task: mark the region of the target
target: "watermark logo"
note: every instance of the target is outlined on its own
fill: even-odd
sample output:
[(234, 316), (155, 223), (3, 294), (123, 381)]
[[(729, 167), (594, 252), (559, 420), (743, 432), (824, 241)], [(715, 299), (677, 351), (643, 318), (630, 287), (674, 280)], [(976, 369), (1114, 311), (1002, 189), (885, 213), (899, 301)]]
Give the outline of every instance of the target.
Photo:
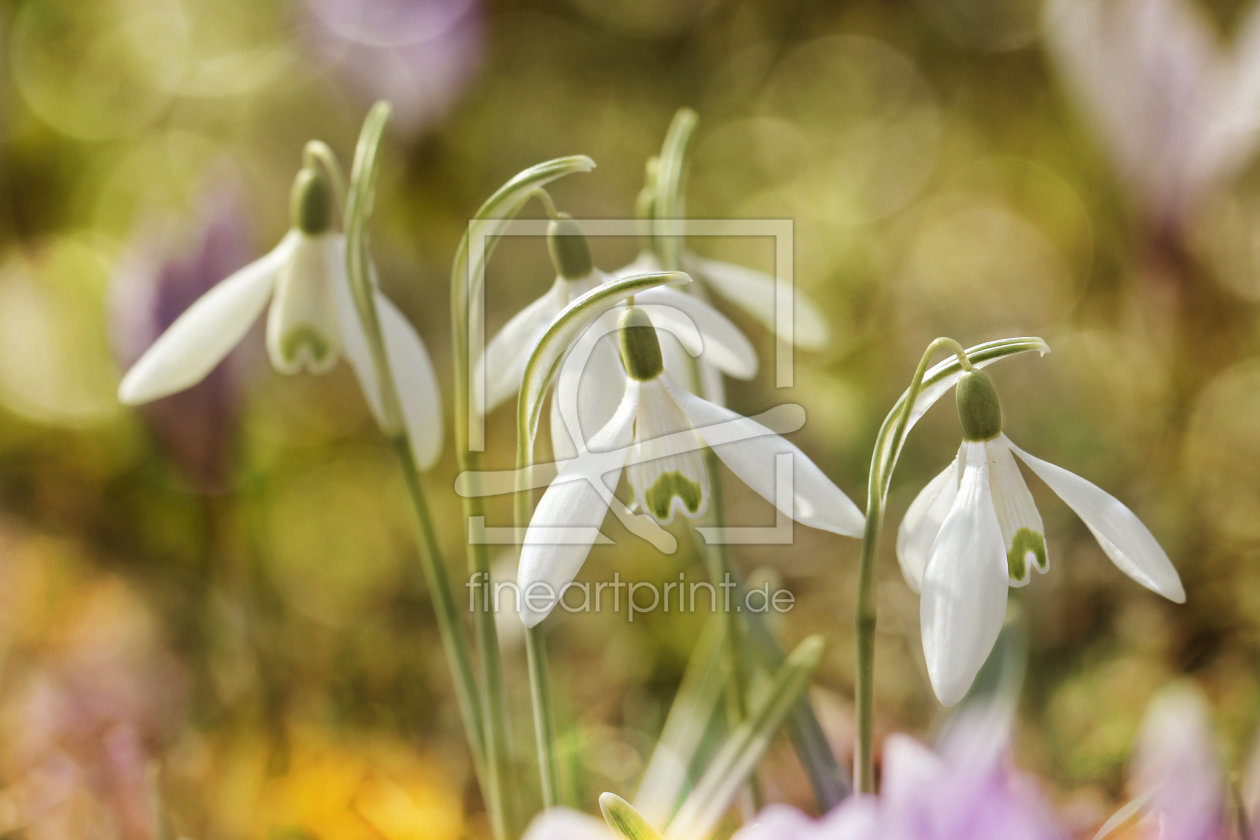
[(617, 571), (610, 580), (570, 582), (559, 590), (545, 582), (537, 581), (522, 589), (515, 581), (502, 580), (491, 582), (488, 574), (478, 571), (466, 583), (469, 611), (497, 613), (503, 611), (546, 613), (559, 609), (572, 613), (595, 613), (608, 612), (625, 615), (628, 622), (633, 623), (638, 616), (656, 612), (694, 613), (699, 611), (761, 614), (790, 612), (795, 606), (795, 595), (789, 589), (772, 586), (768, 580), (754, 586), (743, 586), (729, 575), (716, 582), (688, 579), (680, 572), (676, 580), (661, 582), (623, 580)]
[[(586, 443), (596, 430), (581, 427), (578, 389), (557, 384), (553, 396), (552, 424), (559, 424), (586, 463), (583, 474), (602, 478), (570, 478), (587, 482), (630, 533), (668, 554), (677, 549), (677, 542), (652, 516), (632, 510), (618, 500), (601, 476), (626, 468), (703, 449), (705, 444), (692, 428), (654, 439), (650, 448), (637, 443), (594, 452)], [(792, 263), (792, 220), (676, 220), (677, 233), (686, 237), (757, 237), (773, 246), (775, 265), (772, 296), (765, 296), (765, 305), (774, 307), (774, 382), (780, 388), (793, 385), (793, 308), (795, 304)], [(767, 453), (766, 470), (774, 472), (774, 524), (766, 526), (696, 526), (705, 541), (712, 544), (791, 544), (793, 533), (792, 508), (793, 458), (789, 453)], [(491, 496), (541, 488), (553, 482), (566, 464), (564, 460), (532, 465), (521, 472), (510, 470), (467, 472), (458, 477), (455, 489), (462, 496)], [(703, 429), (709, 446), (733, 445), (761, 435), (783, 435), (804, 426), (804, 410), (797, 404), (782, 404), (752, 418), (756, 425), (739, 418)], [(614, 321), (600, 318), (574, 346), (564, 364), (586, 368), (597, 351), (608, 352), (616, 342)], [(485, 354), (484, 279), (468, 284), (481, 295), (470, 307), (468, 370), (480, 370)], [(516, 528), (488, 524), (483, 517), (472, 517), (467, 525), (470, 543), (520, 544), (525, 535)], [(558, 526), (547, 528), (546, 541), (553, 544), (605, 544), (612, 541), (595, 526)], [(478, 407), (486, 404), (485, 376), (477, 376), (470, 394), (468, 439), (471, 450), (484, 449), (484, 419)], [(641, 236), (641, 221), (633, 219), (580, 220), (584, 233), (597, 237)], [(515, 220), (497, 233), (503, 236), (546, 237), (548, 220)], [(669, 317), (652, 317), (662, 333), (690, 328), (704, 342), (699, 326), (687, 314), (675, 309)], [(481, 258), (469, 260), (470, 270), (484, 271), (491, 241), (478, 227), (470, 226), (470, 249)], [(663, 305), (657, 300), (643, 307), (650, 314)]]

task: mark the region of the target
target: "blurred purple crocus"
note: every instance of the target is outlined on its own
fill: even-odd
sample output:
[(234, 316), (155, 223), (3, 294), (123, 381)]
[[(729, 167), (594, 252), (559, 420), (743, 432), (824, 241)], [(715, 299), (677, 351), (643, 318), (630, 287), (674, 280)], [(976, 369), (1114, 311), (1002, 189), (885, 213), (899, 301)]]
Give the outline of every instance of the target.
[(768, 807), (754, 822), (737, 833), (732, 840), (1011, 840), (1064, 840), (1069, 836), (1054, 820), (1047, 805), (1032, 780), (1013, 770), (1009, 760), (1009, 712), (996, 706), (980, 705), (964, 709), (954, 720), (935, 752), (907, 735), (892, 735), (884, 743), (881, 794), (852, 796), (819, 820), (812, 820), (784, 806)]
[[(1260, 840), (1256, 809), (1260, 805), (1245, 792), (1241, 804), (1232, 803), (1225, 771), (1215, 744), (1208, 708), (1199, 689), (1185, 682), (1164, 690), (1149, 705), (1132, 758), (1128, 787), (1133, 800), (1100, 829), (1097, 838), (1134, 837), (1138, 840)], [(1257, 791), (1260, 753), (1253, 757), (1242, 787), (1246, 792)], [(1238, 821), (1231, 816), (1235, 804), (1251, 812)]]
[(393, 105), (393, 126), (405, 134), (413, 137), (446, 116), (480, 65), (483, 49), (483, 20), (477, 0), (306, 0), (309, 48), (319, 61), (367, 103), (385, 99)]
[(1045, 6), (1044, 27), (1049, 54), (1069, 93), (1138, 205), (1146, 224), (1158, 233), (1179, 235), (1209, 193), (1234, 178), (1255, 154), (1260, 136), (1260, 4), (1245, 16), (1233, 49), (1223, 46), (1193, 0), (1053, 0)]
[[(143, 353), (188, 308), (218, 282), (253, 259), (247, 214), (239, 190), (231, 186), (215, 188), (204, 197), (193, 232), (176, 237), (156, 226), (146, 226), (138, 233), (127, 257), (121, 261), (111, 289), (110, 318), (115, 353), (123, 369), (131, 367)], [(221, 488), (225, 480), (243, 396), (243, 375), (250, 362), (247, 351), (236, 350), (197, 386), (146, 405), (143, 414), (159, 445), (195, 488), (207, 493)]]

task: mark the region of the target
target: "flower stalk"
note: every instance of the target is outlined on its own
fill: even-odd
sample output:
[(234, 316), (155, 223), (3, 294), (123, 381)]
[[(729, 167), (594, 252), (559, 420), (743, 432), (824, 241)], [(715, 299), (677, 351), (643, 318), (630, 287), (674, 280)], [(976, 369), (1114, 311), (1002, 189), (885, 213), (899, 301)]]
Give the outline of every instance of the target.
[[(868, 478), (866, 519), (859, 562), (856, 615), (857, 665), (855, 681), (856, 699), (856, 738), (854, 758), (854, 779), (856, 790), (865, 793), (874, 792), (873, 739), (874, 684), (874, 647), (877, 616), (875, 567), (878, 556), (888, 490), (895, 467), (907, 434), (922, 415), (967, 372), (1011, 355), (1035, 350), (1043, 355), (1050, 350), (1040, 338), (1015, 338), (985, 343), (965, 350), (954, 339), (941, 337), (930, 343), (922, 357), (909, 387), (885, 418), (877, 436)], [(954, 357), (928, 369), (932, 358), (942, 350), (950, 350)]]

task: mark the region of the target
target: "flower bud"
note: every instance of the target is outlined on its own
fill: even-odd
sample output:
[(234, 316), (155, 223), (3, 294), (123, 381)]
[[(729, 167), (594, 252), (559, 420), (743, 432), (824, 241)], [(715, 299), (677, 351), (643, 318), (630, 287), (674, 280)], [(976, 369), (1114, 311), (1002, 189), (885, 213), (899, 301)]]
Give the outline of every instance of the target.
[(622, 363), (628, 375), (638, 381), (650, 381), (660, 375), (663, 370), (663, 363), (659, 342), (654, 328), (648, 315), (642, 310), (630, 305), (619, 318), (619, 338)]
[(552, 220), (548, 226), (547, 243), (552, 260), (558, 274), (567, 280), (575, 280), (588, 277), (594, 268), (588, 244), (579, 224), (567, 214), (560, 214), (557, 218)]
[(304, 167), (296, 177), (291, 191), (290, 210), (290, 220), (293, 227), (308, 235), (315, 236), (325, 233), (331, 228), (333, 219), (333, 198), (331, 188), (325, 175), (314, 167)]
[(957, 408), (964, 438), (969, 441), (986, 441), (997, 437), (1002, 432), (1002, 419), (999, 398), (991, 381), (984, 373), (972, 370), (964, 373), (957, 384), (956, 391)]

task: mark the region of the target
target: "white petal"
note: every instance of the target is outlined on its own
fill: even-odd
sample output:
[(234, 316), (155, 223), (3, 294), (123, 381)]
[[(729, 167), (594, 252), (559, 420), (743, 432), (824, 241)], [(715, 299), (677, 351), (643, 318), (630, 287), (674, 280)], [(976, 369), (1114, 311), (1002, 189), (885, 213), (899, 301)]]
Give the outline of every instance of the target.
[(925, 657), (933, 688), (943, 705), (953, 705), (963, 698), (994, 645), (1004, 622), (1008, 585), (1004, 540), (992, 503), (986, 451), (982, 443), (964, 443), (965, 463), (958, 494), (933, 546), (924, 574), (921, 601), (921, 625)]
[(1032, 456), (1013, 444), (1009, 447), (1082, 519), (1107, 555), (1122, 572), (1149, 589), (1177, 603), (1185, 602), (1185, 593), (1177, 573), (1167, 555), (1144, 524), (1122, 503), (1090, 482), (1064, 469)]
[[(385, 423), (380, 392), (377, 382), (374, 364), (364, 331), (353, 298), (347, 273), (343, 270), (334, 278), (333, 291), (340, 327), (342, 352), (355, 373), (365, 398), (378, 424), (384, 429)], [(339, 237), (338, 248), (344, 266), (345, 248), (344, 237)]]
[(671, 522), (676, 512), (692, 518), (701, 515), (706, 508), (709, 494), (708, 477), (702, 454), (705, 444), (692, 428), (691, 422), (658, 378), (640, 385), (640, 400), (634, 434), (635, 446), (631, 449), (626, 475), (634, 490), (639, 508), (663, 524)]
[(573, 457), (597, 431), (603, 427), (618, 409), (625, 391), (626, 376), (620, 360), (616, 342), (616, 313), (610, 313), (594, 324), (575, 342), (565, 358), (556, 380), (551, 413), (551, 431), (554, 457), (558, 459)]
[[(776, 302), (779, 283), (770, 275), (749, 268), (720, 261), (701, 258), (693, 255), (688, 258), (689, 267), (693, 266), (712, 291), (739, 307), (772, 331), (776, 330)], [(801, 291), (793, 289), (796, 293), (791, 300), (793, 308), (793, 344), (808, 349), (820, 349), (826, 346), (830, 336), (827, 320), (818, 306)], [(784, 282), (785, 289), (791, 285)]]
[(534, 346), (562, 306), (554, 285), (548, 293), (534, 301), (510, 319), (506, 325), (491, 339), (480, 362), (474, 368), (474, 397), (479, 399), (484, 389), (485, 401), (484, 411), (488, 412), (515, 395), (519, 391), (526, 364)]
[(280, 268), (267, 321), (266, 345), (273, 367), (282, 373), (293, 374), (303, 370), (318, 374), (329, 371), (340, 358), (342, 344), (336, 288), (345, 276), (344, 237), (337, 233), (312, 236), (299, 233), (291, 254)]
[(547, 809), (534, 818), (523, 835), (522, 840), (619, 840), (618, 835), (602, 820), (568, 808), (558, 806)]
[(383, 294), (375, 292), (377, 314), (382, 331), (391, 374), (394, 381), (414, 460), (421, 469), (428, 469), (440, 458), (442, 448), (443, 424), (441, 393), (436, 374), (423, 342), (409, 321)]
[(658, 287), (636, 297), (636, 304), (643, 305), (659, 329), (671, 331), (687, 344), (683, 335), (697, 330), (700, 338), (699, 354), (703, 360), (736, 378), (751, 379), (756, 375), (758, 367), (756, 351), (746, 337), (733, 322), (699, 297), (673, 289)]
[(909, 507), (898, 530), (896, 551), (903, 575), (911, 589), (917, 593), (921, 591), (924, 571), (933, 545), (944, 521), (951, 509), (957, 494), (964, 461), (964, 448), (960, 447), (957, 457), (921, 491)]
[[(609, 507), (608, 500), (618, 481), (625, 461), (625, 449), (630, 443), (638, 402), (637, 382), (627, 384), (623, 401), (612, 419), (590, 442), (590, 449), (564, 464), (536, 507), (523, 541), (518, 572), (518, 586), (522, 621), (528, 626), (535, 626), (547, 616), (585, 561)], [(531, 604), (531, 591), (541, 600), (550, 600), (550, 605)]]
[(127, 404), (144, 403), (188, 388), (202, 380), (245, 335), (262, 311), (273, 292), (278, 271), (297, 245), (296, 234), (290, 232), (272, 251), (218, 283), (178, 318), (141, 357), (125, 376), (119, 387), (119, 400)]
[[(848, 536), (861, 536), (865, 519), (855, 504), (796, 446), (756, 421), (701, 399), (672, 383), (666, 374), (662, 374), (662, 380), (676, 401), (697, 428), (700, 435), (731, 470), (752, 489), (796, 521), (809, 526)], [(789, 454), (792, 460), (793, 484), (791, 499), (780, 498), (777, 492), (778, 454)], [(737, 441), (723, 443), (735, 436)]]
[(1033, 567), (1044, 573), (1050, 568), (1042, 521), (1031, 494), (1011, 452), (1009, 439), (1003, 434), (985, 444), (990, 464), (990, 484), (995, 509), (1006, 545), (1009, 574), (1011, 585), (1022, 586), (1029, 582)]

